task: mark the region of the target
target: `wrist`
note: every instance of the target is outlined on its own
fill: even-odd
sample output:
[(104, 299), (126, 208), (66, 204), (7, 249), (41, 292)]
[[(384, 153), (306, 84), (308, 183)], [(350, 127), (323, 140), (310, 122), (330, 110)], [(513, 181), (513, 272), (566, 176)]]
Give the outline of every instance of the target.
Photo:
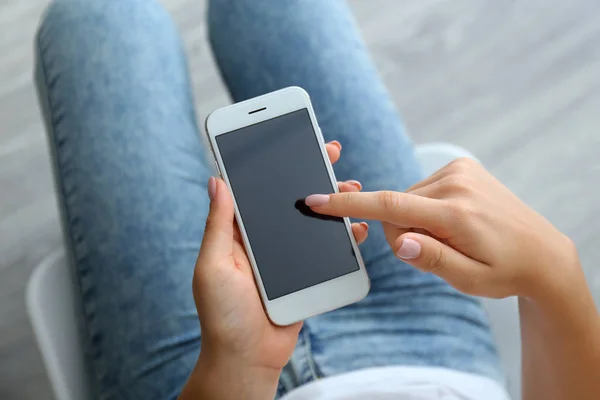
[[(182, 393), (181, 399), (223, 399), (223, 400), (244, 398), (261, 400), (270, 398), (274, 398), (281, 370), (245, 364), (239, 358), (233, 355), (217, 354), (202, 350), (197, 363)], [(190, 395), (185, 398), (184, 394)]]
[(561, 235), (561, 240), (556, 242), (553, 247), (556, 251), (547, 253), (539, 259), (537, 265), (531, 266), (534, 272), (521, 288), (519, 296), (524, 299), (539, 304), (546, 304), (556, 302), (573, 295), (574, 291), (583, 290), (587, 290), (587, 286), (583, 272), (579, 260), (577, 250), (574, 244), (568, 237)]

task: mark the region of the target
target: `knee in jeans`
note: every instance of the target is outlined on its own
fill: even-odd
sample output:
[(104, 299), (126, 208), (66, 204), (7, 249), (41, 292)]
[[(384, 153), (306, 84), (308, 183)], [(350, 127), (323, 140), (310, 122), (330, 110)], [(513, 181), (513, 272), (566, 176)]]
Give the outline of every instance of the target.
[(158, 1), (152, 0), (54, 0), (47, 7), (40, 23), (37, 35), (39, 41), (43, 41), (45, 35), (63, 34), (72, 35), (86, 35), (91, 31), (90, 26), (104, 33), (125, 36), (140, 29), (144, 29), (150, 32), (160, 31), (161, 27), (166, 27), (175, 31), (173, 22), (169, 14)]

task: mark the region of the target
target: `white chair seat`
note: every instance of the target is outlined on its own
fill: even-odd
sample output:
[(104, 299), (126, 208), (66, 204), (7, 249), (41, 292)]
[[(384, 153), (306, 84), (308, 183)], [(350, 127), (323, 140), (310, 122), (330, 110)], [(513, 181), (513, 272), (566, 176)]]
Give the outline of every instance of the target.
[[(55, 397), (59, 400), (86, 400), (92, 397), (88, 378), (86, 372), (83, 349), (83, 341), (79, 332), (75, 286), (70, 273), (63, 249), (45, 258), (35, 269), (28, 282), (26, 297), (27, 308)], [(509, 393), (514, 400), (520, 400), (520, 365), (520, 331), (516, 298), (493, 300), (484, 299), (483, 303), (489, 314), (494, 335), (497, 341), (502, 363), (507, 375)], [(457, 158), (464, 157), (475, 158), (466, 150), (457, 146), (441, 143), (434, 143), (417, 146), (416, 152), (426, 174), (430, 174)]]
[(75, 289), (65, 256), (64, 249), (47, 256), (35, 269), (28, 282), (26, 296), (26, 303), (31, 322), (56, 400), (87, 400), (92, 398), (85, 366), (82, 337), (79, 333), (78, 314)]

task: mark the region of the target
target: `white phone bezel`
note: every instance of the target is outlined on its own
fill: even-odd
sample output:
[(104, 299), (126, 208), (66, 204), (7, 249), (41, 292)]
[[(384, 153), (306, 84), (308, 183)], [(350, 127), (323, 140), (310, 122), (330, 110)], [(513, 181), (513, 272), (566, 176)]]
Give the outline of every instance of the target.
[[(235, 213), (249, 259), (253, 269), (262, 301), (269, 319), (277, 325), (288, 325), (315, 315), (325, 312), (359, 301), (367, 295), (370, 287), (370, 282), (357, 244), (352, 233), (350, 219), (343, 218), (359, 265), (359, 270), (284, 296), (272, 300), (268, 299), (237, 204), (234, 196)], [(311, 104), (309, 96), (301, 87), (289, 87), (216, 110), (207, 117), (205, 127), (218, 170), (233, 196), (233, 192), (216, 141), (216, 136), (302, 109), (308, 110), (314, 131), (334, 189), (337, 193), (337, 182), (324, 145), (324, 141)], [(251, 112), (261, 109), (259, 112)]]

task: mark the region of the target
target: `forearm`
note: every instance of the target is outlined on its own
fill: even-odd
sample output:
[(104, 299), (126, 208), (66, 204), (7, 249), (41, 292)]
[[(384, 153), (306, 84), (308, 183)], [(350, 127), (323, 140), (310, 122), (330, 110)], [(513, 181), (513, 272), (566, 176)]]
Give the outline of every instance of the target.
[(596, 399), (600, 390), (600, 319), (578, 261), (565, 276), (531, 297), (519, 299), (519, 305), (523, 346), (523, 400), (559, 400), (576, 399), (581, 400)]
[(201, 356), (198, 362), (190, 376), (180, 395), (179, 400), (210, 400), (217, 399), (221, 400), (238, 399), (259, 400), (274, 399), (280, 371), (272, 369), (246, 367), (238, 364), (236, 360), (217, 359)]

